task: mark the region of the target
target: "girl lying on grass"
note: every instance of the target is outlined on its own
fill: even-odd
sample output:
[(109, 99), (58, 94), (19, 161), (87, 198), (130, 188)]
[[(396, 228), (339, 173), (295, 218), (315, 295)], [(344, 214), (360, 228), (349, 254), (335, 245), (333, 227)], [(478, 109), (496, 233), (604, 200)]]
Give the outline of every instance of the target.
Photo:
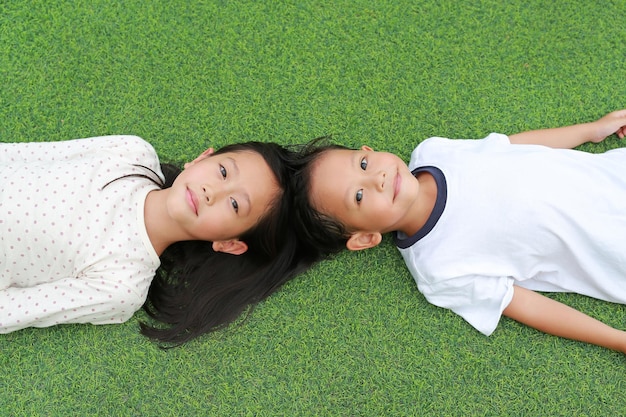
[(409, 166), (393, 154), (376, 152), (365, 146), (357, 151), (332, 145), (319, 147), (314, 141), (302, 156), (297, 199), (302, 233), (318, 250), (316, 257), (327, 256), (342, 249), (361, 250), (378, 245), (384, 233), (391, 232), (420, 290), (430, 303), (453, 310), (485, 335), (491, 335), (503, 315), (550, 334), (594, 344), (626, 353), (626, 332), (616, 329), (534, 291), (573, 292), (616, 303), (626, 304), (626, 149), (612, 150), (598, 155), (570, 149), (586, 142), (599, 142), (614, 132), (621, 139), (626, 133), (626, 109), (609, 114), (594, 122), (565, 127), (525, 132), (509, 136), (492, 134), (481, 140), (454, 140), (433, 137), (421, 143), (413, 152)]
[(252, 142), (229, 145), (216, 152), (209, 148), (181, 170), (171, 166), (161, 166), (152, 146), (136, 136), (107, 136), (61, 142), (0, 143), (0, 333), (6, 333), (28, 327), (44, 327), (64, 323), (108, 324), (126, 322), (143, 304), (148, 314), (166, 326), (141, 325), (142, 334), (161, 342), (179, 344), (232, 322), (249, 306), (265, 298), (298, 272), (299, 247), (288, 223), (288, 183), (291, 152), (276, 144)]

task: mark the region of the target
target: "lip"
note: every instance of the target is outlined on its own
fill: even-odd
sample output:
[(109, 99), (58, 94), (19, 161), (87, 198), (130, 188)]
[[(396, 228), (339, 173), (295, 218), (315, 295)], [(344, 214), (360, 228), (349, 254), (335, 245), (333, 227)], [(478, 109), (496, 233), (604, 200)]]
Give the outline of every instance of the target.
[(394, 187), (393, 200), (394, 202), (396, 198), (399, 193), (401, 184), (401, 178), (399, 172), (397, 172), (394, 181)]
[(186, 198), (188, 203), (195, 214), (197, 215), (198, 213), (197, 206), (198, 208), (198, 202), (197, 198), (193, 192), (188, 188), (186, 190)]

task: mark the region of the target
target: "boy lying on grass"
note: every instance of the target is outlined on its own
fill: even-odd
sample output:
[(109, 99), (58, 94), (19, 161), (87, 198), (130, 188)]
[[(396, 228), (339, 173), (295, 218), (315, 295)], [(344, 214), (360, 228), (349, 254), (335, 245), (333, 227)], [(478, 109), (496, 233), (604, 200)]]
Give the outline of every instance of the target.
[(360, 250), (378, 246), (384, 233), (391, 232), (420, 290), (430, 303), (453, 310), (485, 335), (491, 335), (503, 315), (550, 334), (594, 344), (626, 353), (626, 332), (615, 329), (576, 310), (536, 292), (573, 292), (616, 303), (626, 304), (626, 148), (591, 154), (571, 149), (586, 142), (600, 142), (612, 133), (623, 139), (626, 132), (626, 109), (609, 114), (594, 122), (558, 128), (530, 131), (508, 136), (494, 133), (481, 140), (453, 140), (435, 137), (424, 141), (413, 151), (409, 167), (394, 154), (374, 151), (366, 146), (356, 150), (313, 142), (303, 151), (298, 177), (296, 207), (303, 234), (317, 250), (320, 258), (343, 249)]

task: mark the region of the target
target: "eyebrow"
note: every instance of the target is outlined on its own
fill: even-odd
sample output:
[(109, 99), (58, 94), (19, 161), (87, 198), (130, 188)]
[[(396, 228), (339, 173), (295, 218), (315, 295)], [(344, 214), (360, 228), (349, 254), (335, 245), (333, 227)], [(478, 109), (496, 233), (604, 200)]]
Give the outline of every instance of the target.
[[(354, 208), (354, 202), (355, 196), (349, 197), (352, 192), (352, 186), (350, 185), (348, 189), (346, 191), (346, 195), (344, 199), (344, 203), (347, 209), (349, 210)], [(350, 159), (349, 169), (353, 169), (355, 165), (358, 165), (359, 153), (355, 151)]]
[[(237, 177), (240, 173), (240, 171), (238, 166), (234, 158), (230, 157), (225, 158), (231, 163), (234, 172)], [(243, 198), (247, 201), (247, 205), (248, 209), (246, 215), (252, 211), (252, 204), (249, 196), (247, 192), (244, 191), (242, 194)]]
[(231, 157), (227, 157), (226, 159), (230, 161), (236, 174), (238, 175), (239, 173), (239, 169), (237, 164), (235, 160)]

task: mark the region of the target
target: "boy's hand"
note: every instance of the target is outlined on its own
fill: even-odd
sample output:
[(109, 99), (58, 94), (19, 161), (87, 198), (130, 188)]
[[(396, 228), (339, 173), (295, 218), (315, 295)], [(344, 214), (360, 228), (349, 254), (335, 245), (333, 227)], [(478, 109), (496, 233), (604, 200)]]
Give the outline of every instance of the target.
[(622, 140), (626, 135), (626, 109), (625, 109), (612, 112), (592, 123), (596, 128), (596, 135), (589, 141), (596, 143), (600, 142), (610, 135), (615, 134)]
[(509, 136), (511, 143), (516, 144), (537, 144), (547, 146), (554, 148), (566, 148), (571, 149), (587, 142), (592, 142), (596, 143), (600, 142), (610, 135), (615, 134), (622, 140), (626, 135), (626, 109), (612, 112), (601, 118), (593, 122), (584, 123), (556, 128), (543, 129), (524, 132)]

